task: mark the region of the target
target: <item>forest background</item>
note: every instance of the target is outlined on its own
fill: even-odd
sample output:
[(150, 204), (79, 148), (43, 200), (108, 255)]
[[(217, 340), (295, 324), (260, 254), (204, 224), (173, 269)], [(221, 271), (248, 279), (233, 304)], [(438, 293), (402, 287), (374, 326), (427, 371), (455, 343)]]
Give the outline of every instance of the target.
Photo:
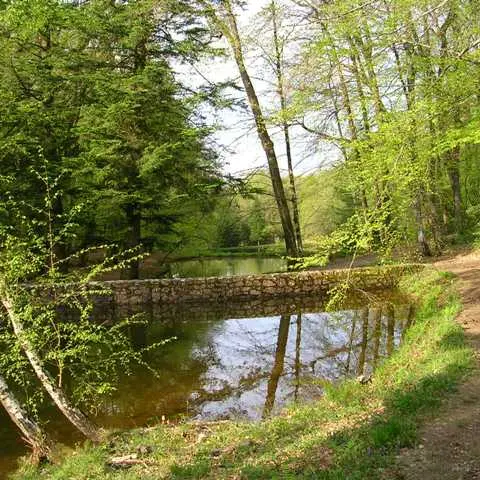
[[(264, 245), (278, 244), (267, 251), (281, 252), (288, 221), (294, 228), (293, 242), (320, 256), (379, 250), (387, 254), (401, 247), (427, 255), (440, 252), (448, 243), (475, 238), (480, 214), (478, 156), (479, 128), (479, 27), (477, 1), (410, 2), (298, 1), (267, 1), (243, 32), (236, 28), (243, 2), (101, 2), (61, 3), (53, 1), (9, 2), (2, 3), (1, 96), (1, 163), (2, 223), (22, 234), (24, 216), (31, 219), (43, 204), (46, 175), (58, 191), (52, 208), (58, 230), (67, 226), (74, 234), (54, 245), (59, 260), (75, 251), (99, 244), (120, 249), (138, 247), (175, 256), (209, 255), (222, 249), (250, 252)], [(221, 126), (216, 121), (236, 109), (252, 114), (251, 95), (242, 100), (240, 89), (246, 90), (242, 75), (221, 82), (185, 82), (185, 70), (229, 54), (229, 45), (239, 49), (256, 94), (262, 122), (276, 152), (287, 152), (289, 172), (280, 171), (280, 185), (270, 169), (259, 169), (240, 179), (222, 172), (222, 158), (214, 134)], [(302, 158), (317, 151), (329, 152), (324, 169), (295, 175)], [(255, 76), (261, 71), (271, 90), (255, 87)], [(132, 279), (139, 275), (135, 261), (126, 274)], [(301, 154), (292, 146), (299, 137), (306, 150)], [(289, 249), (290, 256), (301, 254), (301, 248)], [(38, 220), (36, 230), (42, 235), (42, 222)]]

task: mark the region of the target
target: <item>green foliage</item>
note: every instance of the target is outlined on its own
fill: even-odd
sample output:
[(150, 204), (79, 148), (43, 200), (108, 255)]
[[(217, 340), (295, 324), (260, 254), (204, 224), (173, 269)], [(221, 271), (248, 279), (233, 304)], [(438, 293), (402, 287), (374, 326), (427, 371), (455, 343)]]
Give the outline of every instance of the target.
[(299, 177), (297, 181), (300, 207), (300, 215), (302, 226), (302, 230), (304, 237), (307, 241), (312, 240), (319, 236), (328, 236), (348, 218), (353, 212), (352, 198), (344, 189), (344, 183), (342, 180), (343, 168), (332, 168), (329, 170), (321, 171), (308, 175)]
[[(191, 248), (184, 248), (181, 253), (203, 254), (207, 251), (216, 251), (225, 247), (231, 253), (238, 247), (253, 253), (270, 253), (284, 255), (284, 248), (276, 249), (272, 252), (266, 247), (280, 240), (282, 236), (278, 214), (269, 178), (266, 172), (260, 171), (243, 180), (245, 186), (240, 190), (224, 188), (223, 198), (218, 198), (211, 211), (207, 213), (198, 222), (198, 216), (192, 224), (184, 222), (179, 223), (180, 228), (190, 229), (184, 236), (190, 238)], [(331, 240), (331, 233), (344, 222), (352, 213), (351, 198), (349, 194), (343, 191), (339, 179), (342, 169), (334, 169), (297, 178), (300, 212), (304, 240), (322, 255), (324, 250), (319, 239), (320, 235), (325, 235), (325, 239)]]
[[(126, 319), (114, 325), (107, 325), (96, 318), (93, 306), (98, 297), (108, 295), (108, 291), (89, 283), (98, 274), (125, 267), (142, 257), (136, 250), (125, 251), (118, 255), (108, 257), (90, 269), (63, 274), (61, 266), (75, 257), (58, 258), (57, 247), (65, 242), (75, 229), (76, 216), (82, 214), (81, 209), (74, 208), (64, 214), (60, 223), (54, 213), (54, 204), (59, 195), (57, 180), (52, 181), (46, 172), (44, 176), (37, 174), (43, 181), (44, 208), (35, 208), (33, 216), (22, 216), (0, 230), (0, 298), (4, 306), (7, 301), (21, 327), (22, 333), (15, 332), (6, 306), (0, 310), (0, 345), (2, 352), (0, 356), (0, 369), (14, 391), (21, 391), (26, 408), (32, 413), (37, 415), (44, 396), (41, 387), (35, 379), (25, 356), (24, 344), (38, 357), (42, 368), (52, 376), (56, 385), (65, 391), (75, 404), (81, 405), (85, 410), (94, 411), (99, 403), (114, 392), (120, 375), (128, 374), (134, 364), (150, 368), (143, 362), (143, 352), (135, 350), (127, 334), (129, 326), (143, 323), (141, 318)], [(22, 204), (16, 209), (17, 204), (12, 199), (0, 200), (0, 205), (18, 213), (26, 207)], [(161, 344), (156, 344), (148, 348), (156, 348)], [(89, 253), (84, 251), (77, 254)]]
[[(418, 242), (421, 253), (438, 252), (453, 237), (462, 237), (478, 224), (477, 208), (479, 200), (472, 195), (478, 178), (478, 168), (472, 167), (478, 151), (478, 11), (471, 2), (446, 1), (439, 6), (429, 1), (415, 2), (405, 1), (392, 3), (385, 7), (378, 2), (366, 4), (344, 0), (319, 4), (306, 23), (307, 30), (317, 27), (314, 37), (304, 45), (302, 57), (291, 71), (294, 101), (287, 112), (290, 120), (308, 124), (307, 128), (318, 141), (334, 145), (340, 149), (344, 167), (339, 184), (351, 194), (357, 215), (377, 231), (372, 247), (387, 250), (399, 244)], [(370, 243), (371, 228), (366, 228), (366, 243)], [(354, 221), (352, 225), (356, 230), (360, 224)], [(351, 229), (352, 236), (359, 232)]]
[[(25, 2), (8, 2), (0, 12), (2, 28), (0, 34), (0, 112), (2, 119), (0, 130), (0, 167), (8, 185), (0, 183), (0, 195), (14, 199), (19, 210), (24, 206), (23, 216), (42, 206), (42, 180), (37, 174), (47, 163), (49, 177), (58, 178), (61, 195), (54, 199), (54, 214), (61, 227), (63, 210), (71, 210), (72, 205), (86, 204), (75, 230), (76, 235), (58, 249), (64, 257), (71, 251), (104, 242), (115, 242), (125, 249), (145, 243), (147, 247), (164, 246), (179, 219), (209, 208), (209, 197), (220, 181), (214, 152), (205, 145), (210, 129), (196, 112), (207, 97), (200, 92), (185, 89), (173, 71), (169, 62), (193, 59), (211, 52), (206, 32), (184, 1), (166, 2), (160, 9), (152, 1), (116, 2), (95, 0), (75, 6), (71, 3), (46, 0), (29, 0)], [(7, 209), (0, 212), (2, 223), (12, 225), (19, 216)], [(208, 99), (215, 104), (221, 87)]]
[(270, 180), (263, 171), (251, 177), (224, 184), (220, 195), (211, 202), (210, 209), (193, 217), (187, 217), (185, 221), (180, 221), (175, 231), (185, 240), (179, 253), (186, 255), (197, 255), (224, 249), (232, 250), (241, 247), (255, 246), (254, 253), (260, 252), (262, 245), (268, 245), (281, 238), (281, 229), (277, 210), (271, 189)]

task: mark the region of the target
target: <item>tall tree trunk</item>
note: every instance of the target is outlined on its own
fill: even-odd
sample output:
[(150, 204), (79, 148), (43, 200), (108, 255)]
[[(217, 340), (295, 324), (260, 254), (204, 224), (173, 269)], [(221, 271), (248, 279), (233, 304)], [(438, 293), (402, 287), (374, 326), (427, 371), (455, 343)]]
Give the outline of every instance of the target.
[(463, 206), (461, 189), (459, 165), (460, 151), (460, 147), (456, 146), (449, 154), (447, 169), (453, 198), (454, 217), (456, 233), (458, 234), (462, 232), (463, 228)]
[[(441, 194), (439, 190), (439, 176), (441, 160), (440, 155), (432, 155), (429, 162), (429, 169), (430, 173), (429, 177), (430, 181), (430, 188), (428, 189), (427, 198), (429, 206), (429, 210), (431, 211), (429, 222), (431, 230), (436, 254), (439, 254), (442, 250), (442, 239), (446, 232), (445, 225), (443, 221), (442, 215), (444, 208)], [(433, 119), (429, 119), (429, 132), (432, 139), (430, 143), (432, 152), (435, 148), (435, 139), (437, 135), (437, 128), (434, 123)]]
[(352, 69), (354, 76), (357, 89), (358, 97), (362, 114), (364, 130), (367, 134), (370, 132), (370, 121), (368, 109), (368, 104), (363, 87), (361, 71), (360, 70), (360, 60), (358, 51), (355, 43), (351, 36), (349, 36), (348, 40), (351, 51), (350, 57), (351, 61)]
[(289, 180), (291, 192), (291, 199), (293, 215), (293, 221), (295, 230), (298, 252), (299, 256), (303, 256), (303, 240), (301, 230), (298, 196), (297, 192), (292, 160), (290, 136), (288, 124), (284, 123), (282, 127), (284, 134), (287, 158)]
[[(413, 208), (416, 222), (417, 232), (417, 242), (422, 255), (428, 257), (432, 255), (430, 247), (428, 243), (425, 227), (423, 208), (424, 186), (419, 184), (413, 200)], [(412, 111), (416, 102), (416, 94), (417, 72), (415, 61), (415, 53), (412, 45), (407, 45), (406, 50), (407, 63), (405, 83), (406, 90), (405, 90), (407, 109)], [(413, 135), (409, 144), (410, 154), (410, 160), (413, 165), (418, 161), (417, 157), (416, 144), (417, 140), (415, 135)], [(416, 118), (410, 119), (412, 132), (417, 132)], [(416, 38), (416, 31), (411, 27), (413, 38)], [(402, 73), (399, 69), (399, 75)]]
[(12, 420), (21, 432), (25, 441), (31, 446), (34, 458), (38, 461), (49, 456), (51, 443), (47, 436), (36, 422), (29, 418), (27, 414), (21, 406), (9, 388), (3, 376), (0, 374), (0, 402)]
[(303, 254), (303, 243), (301, 229), (297, 190), (294, 173), (292, 153), (289, 126), (285, 118), (285, 113), (287, 106), (287, 99), (285, 89), (283, 69), (283, 56), (278, 33), (277, 10), (275, 0), (271, 0), (270, 9), (271, 9), (273, 28), (273, 36), (275, 52), (275, 72), (277, 79), (277, 88), (281, 106), (282, 118), (281, 126), (283, 131), (284, 137), (287, 160), (289, 180), (291, 192), (291, 201), (296, 238), (299, 255)]
[[(435, 195), (431, 190), (427, 194), (428, 205), (430, 213), (428, 217), (428, 223), (430, 227), (432, 233), (432, 237), (435, 254), (439, 254), (442, 250), (442, 242), (443, 226), (440, 219), (440, 215), (439, 211), (437, 195)], [(436, 184), (433, 185), (435, 188)]]
[[(353, 39), (350, 35), (348, 38), (349, 45), (352, 52), (351, 56), (352, 70), (354, 74), (360, 106), (362, 114), (364, 132), (368, 135), (371, 129), (369, 114), (368, 109), (368, 104), (363, 87), (362, 80), (363, 75), (362, 75), (360, 67), (361, 67), (359, 52)], [(368, 210), (368, 203), (365, 188), (362, 188), (361, 195), (361, 201), (364, 212), (365, 215)], [(354, 157), (359, 157), (359, 154), (357, 150)]]
[(81, 432), (88, 438), (96, 442), (100, 441), (99, 431), (83, 412), (71, 404), (61, 388), (57, 386), (48, 371), (44, 368), (40, 359), (32, 345), (28, 340), (21, 320), (14, 310), (13, 303), (5, 292), (2, 292), (1, 302), (6, 311), (14, 332), (37, 377), (45, 389), (56, 405), (70, 422)]
[(385, 105), (383, 103), (374, 63), (372, 41), (369, 26), (365, 19), (362, 26), (363, 30), (362, 35), (355, 36), (355, 39), (365, 60), (367, 74), (368, 74), (369, 87), (374, 100), (374, 107), (376, 116), (378, 117), (386, 111)]
[(230, 0), (226, 0), (223, 3), (226, 13), (226, 24), (215, 17), (216, 22), (222, 29), (232, 49), (234, 56), (255, 122), (258, 136), (260, 140), (267, 159), (274, 194), (281, 221), (287, 253), (289, 257), (298, 257), (298, 250), (293, 223), (291, 218), (275, 151), (274, 144), (269, 134), (263, 112), (260, 105), (259, 100), (249, 74), (246, 68), (240, 35), (238, 29), (236, 20)]
[[(373, 52), (373, 44), (368, 23), (364, 17), (362, 20), (362, 31), (353, 35), (347, 35), (347, 39), (351, 52), (351, 62), (357, 88), (365, 132), (368, 134), (371, 130), (372, 124), (374, 120), (377, 126), (381, 124), (383, 114), (387, 111), (383, 101), (379, 86), (379, 81), (375, 66)], [(391, 199), (388, 184), (389, 171), (387, 166), (384, 171), (381, 179), (376, 181), (376, 189), (377, 193), (376, 202), (379, 209), (386, 207), (387, 209)], [(393, 223), (392, 214), (388, 212), (380, 229), (380, 237), (382, 245), (388, 245), (389, 241), (389, 230)], [(362, 82), (367, 86), (371, 93), (373, 100), (373, 110), (375, 114), (372, 121), (369, 116), (369, 111)]]
[(414, 204), (414, 209), (417, 227), (417, 240), (420, 251), (423, 256), (428, 257), (432, 255), (426, 236), (425, 230), (423, 213), (422, 206), (422, 196), (420, 192), (416, 196)]
[(353, 140), (358, 140), (358, 134), (357, 127), (355, 123), (355, 115), (349, 92), (347, 80), (345, 76), (344, 68), (338, 54), (337, 50), (326, 23), (322, 22), (321, 26), (324, 33), (331, 44), (330, 55), (332, 63), (338, 75), (340, 84), (340, 92), (342, 96), (344, 109), (347, 115), (347, 121), (350, 138)]
[[(459, 161), (460, 163), (460, 146), (455, 146), (451, 151), (446, 154), (446, 165), (452, 192), (455, 229), (457, 234), (461, 233), (463, 229), (463, 215), (464, 217), (461, 189)], [(450, 2), (448, 13), (445, 18), (438, 31), (436, 32), (440, 42), (440, 55), (444, 62), (438, 69), (438, 78), (443, 76), (447, 68), (449, 55), (452, 55), (449, 51), (449, 44), (448, 31), (460, 27), (458, 20), (458, 13), (454, 2)], [(461, 111), (458, 103), (454, 103), (452, 111), (447, 113), (451, 115), (455, 126), (461, 126)], [(441, 121), (441, 127), (444, 132), (446, 127)]]
[[(337, 72), (340, 84), (340, 91), (342, 98), (343, 109), (344, 109), (347, 115), (348, 134), (349, 134), (351, 140), (356, 141), (359, 136), (358, 128), (355, 122), (355, 115), (350, 93), (348, 87), (348, 83), (345, 75), (344, 68), (340, 59), (326, 23), (322, 22), (321, 26), (324, 33), (330, 42), (332, 47), (330, 51), (331, 63)], [(355, 145), (349, 155), (345, 150), (344, 155), (346, 160), (355, 163), (360, 160), (360, 155), (357, 147)], [(365, 188), (362, 188), (359, 194), (359, 199), (363, 209), (366, 213), (368, 210), (368, 202)], [(337, 126), (340, 133), (342, 132), (341, 123), (338, 114), (338, 108), (336, 104), (335, 97), (333, 97), (333, 102), (336, 110), (335, 114)], [(361, 84), (357, 85), (361, 88)]]

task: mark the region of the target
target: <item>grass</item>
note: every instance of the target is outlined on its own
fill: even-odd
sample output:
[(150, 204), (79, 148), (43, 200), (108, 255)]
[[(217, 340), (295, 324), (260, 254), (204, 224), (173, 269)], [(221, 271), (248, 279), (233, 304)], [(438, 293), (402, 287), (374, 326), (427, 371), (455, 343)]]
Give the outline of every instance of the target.
[[(435, 412), (443, 399), (473, 367), (473, 352), (464, 344), (463, 330), (453, 321), (461, 306), (455, 291), (455, 280), (449, 275), (427, 270), (404, 279), (402, 286), (403, 290), (415, 294), (419, 300), (415, 323), (408, 332), (401, 348), (377, 370), (372, 382), (364, 385), (352, 380), (335, 387), (328, 387), (325, 396), (314, 405), (291, 407), (278, 417), (258, 423), (225, 422), (211, 423), (184, 423), (172, 426), (164, 425), (114, 435), (102, 446), (87, 445), (72, 452), (57, 464), (43, 467), (39, 470), (26, 466), (13, 477), (21, 480), (52, 479), (120, 479), (124, 480), (143, 479), (315, 479), (342, 480), (395, 478), (394, 462), (400, 449), (416, 444), (418, 425)], [(144, 462), (126, 470), (115, 470), (107, 465), (109, 458), (134, 454)]]

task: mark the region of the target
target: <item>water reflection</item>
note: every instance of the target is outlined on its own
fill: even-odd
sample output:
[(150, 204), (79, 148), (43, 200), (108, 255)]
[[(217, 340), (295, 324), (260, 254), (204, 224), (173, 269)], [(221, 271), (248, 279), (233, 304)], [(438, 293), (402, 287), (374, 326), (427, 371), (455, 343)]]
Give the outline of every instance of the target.
[[(280, 320), (280, 324), (278, 330), (278, 334), (275, 354), (273, 366), (271, 373), (268, 380), (267, 392), (263, 414), (264, 417), (268, 416), (274, 408), (276, 394), (279, 379), (283, 372), (290, 325), (291, 315), (283, 315)], [(297, 381), (298, 384), (299, 377)]]
[(236, 257), (210, 258), (190, 260), (186, 260), (169, 263), (168, 267), (170, 275), (181, 277), (199, 277), (222, 276), (247, 275), (253, 274), (272, 273), (286, 270), (286, 263), (284, 259), (277, 257), (264, 257), (256, 256), (243, 258)]
[(301, 346), (302, 324), (302, 314), (298, 312), (296, 323), (296, 331), (295, 354), (295, 381), (294, 400), (298, 402), (299, 394), (300, 383), (301, 361)]
[[(154, 378), (145, 372), (125, 378), (117, 394), (101, 413), (101, 422), (110, 426), (139, 425), (163, 416), (172, 417), (179, 414), (185, 414), (199, 419), (241, 417), (258, 419), (269, 415), (291, 401), (314, 399), (322, 394), (322, 381), (336, 382), (348, 377), (371, 374), (383, 358), (389, 355), (400, 344), (403, 331), (411, 316), (409, 306), (384, 305), (330, 313), (302, 311), (250, 318), (226, 318), (218, 312), (188, 313), (176, 312), (176, 316), (149, 324), (147, 329), (131, 331), (134, 345), (147, 345), (164, 338), (176, 336), (176, 340), (157, 350), (149, 353), (148, 363), (160, 372), (159, 378)], [(143, 392), (139, 399), (139, 388)]]
[[(323, 312), (322, 302), (317, 298), (301, 298), (281, 302), (231, 303), (227, 305), (193, 305), (143, 308), (152, 319), (147, 325), (130, 325), (129, 332), (133, 345), (139, 349), (167, 338), (176, 338), (160, 348), (147, 351), (145, 361), (160, 374), (156, 375), (141, 367), (133, 375), (124, 377), (115, 395), (99, 407), (97, 422), (103, 427), (130, 428), (158, 422), (164, 416), (171, 419), (180, 415), (198, 419), (241, 418), (260, 419), (276, 413), (282, 406), (295, 401), (309, 401), (322, 395), (322, 384), (360, 375), (368, 375), (399, 346), (406, 330), (413, 320), (413, 309), (402, 299), (384, 303), (347, 309), (332, 313)], [(0, 411), (0, 449), (0, 475), (25, 451), (13, 425)], [(49, 426), (63, 442), (70, 443), (79, 440), (61, 420), (53, 415)]]

